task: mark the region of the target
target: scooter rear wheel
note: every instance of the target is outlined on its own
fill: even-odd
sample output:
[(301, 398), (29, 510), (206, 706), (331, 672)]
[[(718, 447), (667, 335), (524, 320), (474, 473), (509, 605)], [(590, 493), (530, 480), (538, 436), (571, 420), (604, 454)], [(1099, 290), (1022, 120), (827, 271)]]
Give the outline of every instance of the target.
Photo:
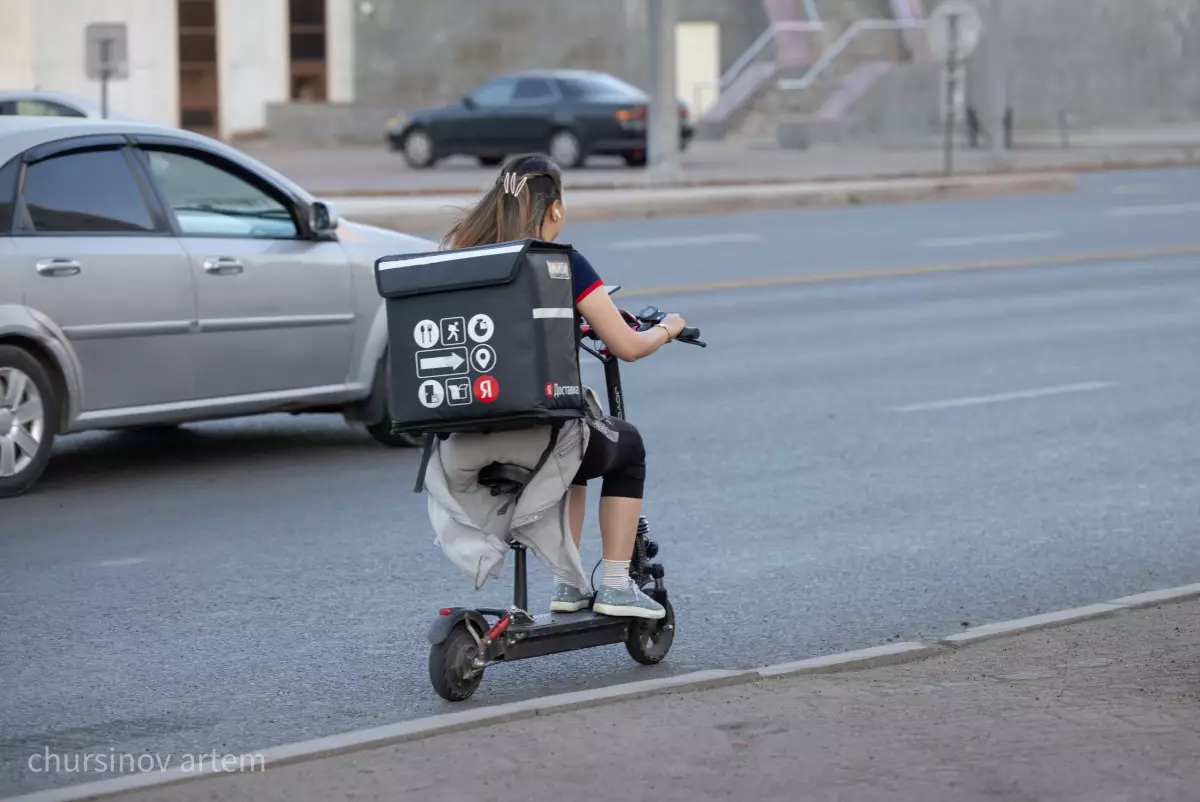
[(442, 642), (431, 647), (429, 658), (429, 674), (431, 682), (438, 695), (449, 701), (464, 701), (474, 694), (483, 679), (483, 669), (474, 667), (474, 662), (479, 654), (478, 645), (464, 623), (460, 621)]
[(675, 617), (669, 599), (658, 599), (665, 609), (667, 616), (658, 620), (631, 621), (626, 644), (627, 651), (634, 660), (644, 665), (656, 665), (665, 658), (672, 645), (675, 629)]

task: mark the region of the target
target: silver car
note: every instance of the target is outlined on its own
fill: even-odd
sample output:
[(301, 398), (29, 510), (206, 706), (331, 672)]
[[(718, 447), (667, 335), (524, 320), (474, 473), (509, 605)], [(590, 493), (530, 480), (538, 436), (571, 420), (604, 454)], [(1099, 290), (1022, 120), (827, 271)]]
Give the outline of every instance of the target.
[(386, 445), (414, 445), (412, 438), (392, 436), (386, 413), (386, 321), (372, 269), (379, 256), (436, 249), (431, 241), (336, 219), (333, 210), (275, 171), (216, 141), (180, 130), (142, 124), (67, 118), (0, 117), (0, 497), (18, 495), (31, 487), (45, 468), (56, 435), (87, 430), (151, 426), (270, 412), (340, 411)]
[[(0, 116), (10, 115), (64, 117), (102, 119), (104, 115), (99, 104), (68, 94), (57, 92), (31, 90), (33, 91), (0, 91)], [(109, 113), (110, 119), (123, 119)]]

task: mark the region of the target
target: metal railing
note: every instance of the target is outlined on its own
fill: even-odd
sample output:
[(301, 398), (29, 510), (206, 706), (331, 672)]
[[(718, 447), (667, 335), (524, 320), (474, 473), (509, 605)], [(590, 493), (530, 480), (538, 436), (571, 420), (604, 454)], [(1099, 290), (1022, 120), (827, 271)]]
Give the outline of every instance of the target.
[(795, 21), (775, 23), (768, 27), (730, 67), (721, 77), (719, 83), (721, 89), (726, 89), (753, 63), (767, 46), (772, 43), (780, 33), (821, 33), (826, 29), (820, 21), (811, 21), (805, 22)]
[(812, 86), (861, 33), (872, 31), (895, 31), (926, 28), (926, 20), (915, 20), (860, 19), (847, 27), (833, 44), (825, 50), (820, 57), (807, 71), (802, 77), (794, 79), (782, 79), (777, 84), (778, 88), (785, 91), (804, 90)]

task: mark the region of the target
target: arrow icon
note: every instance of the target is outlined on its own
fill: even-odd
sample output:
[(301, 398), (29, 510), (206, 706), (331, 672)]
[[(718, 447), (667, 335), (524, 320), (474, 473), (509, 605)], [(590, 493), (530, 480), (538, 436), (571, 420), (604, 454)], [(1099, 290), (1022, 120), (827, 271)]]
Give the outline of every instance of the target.
[(459, 348), (418, 351), (415, 357), (417, 377), (423, 379), (465, 374), (469, 371), (468, 358), (468, 350), (464, 347)]
[(458, 353), (454, 353), (448, 356), (422, 358), (420, 361), (420, 370), (434, 370), (445, 369), (456, 370), (465, 363), (465, 359)]

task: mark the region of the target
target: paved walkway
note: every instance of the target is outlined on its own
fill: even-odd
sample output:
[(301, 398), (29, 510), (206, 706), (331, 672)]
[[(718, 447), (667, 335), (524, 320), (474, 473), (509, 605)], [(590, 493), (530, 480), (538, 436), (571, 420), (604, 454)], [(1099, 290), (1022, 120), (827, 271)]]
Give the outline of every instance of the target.
[[(896, 150), (856, 147), (824, 147), (807, 150), (789, 150), (735, 143), (697, 142), (681, 158), (688, 182), (705, 183), (854, 180), (935, 175), (943, 170), (943, 152), (936, 141), (914, 149)], [(475, 193), (495, 180), (496, 169), (479, 167), (475, 159), (453, 158), (428, 171), (408, 170), (400, 154), (389, 151), (381, 139), (379, 146), (331, 148), (311, 148), (276, 145), (268, 141), (247, 141), (237, 147), (271, 165), (320, 196), (429, 193), (440, 194)], [(1067, 169), (1129, 163), (1200, 159), (1200, 125), (1140, 130), (1108, 130), (1073, 134), (1068, 148), (1062, 148), (1057, 133), (1023, 135), (1016, 149), (1009, 153), (1007, 169), (1030, 170)], [(567, 172), (565, 182), (570, 188), (630, 188), (645, 185), (645, 171), (626, 168), (619, 160), (597, 160), (584, 168)], [(956, 172), (979, 172), (996, 168), (986, 150), (961, 150), (954, 155)]]
[(772, 680), (703, 692), (676, 694), (545, 716), (400, 745), (121, 796), (120, 802), (250, 800), (308, 802), (418, 800), (425, 802), (594, 799), (677, 801), (913, 800), (919, 802), (995, 800), (1197, 800), (1200, 791), (1200, 600), (1123, 613), (1117, 616), (985, 643), (920, 662), (854, 673)]

